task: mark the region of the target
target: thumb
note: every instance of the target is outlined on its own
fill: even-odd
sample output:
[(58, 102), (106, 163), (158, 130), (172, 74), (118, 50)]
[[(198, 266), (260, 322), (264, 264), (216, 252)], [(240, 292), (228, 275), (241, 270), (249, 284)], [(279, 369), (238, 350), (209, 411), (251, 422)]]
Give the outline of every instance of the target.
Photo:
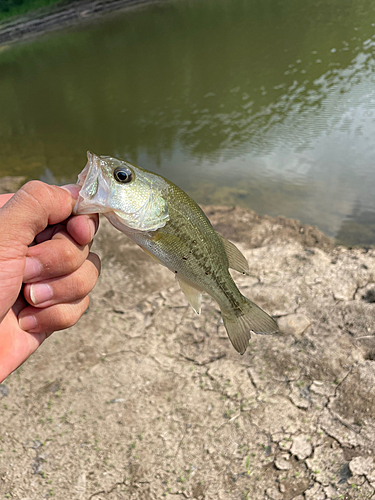
[(75, 203), (75, 199), (67, 189), (63, 189), (56, 186), (51, 186), (38, 181), (31, 181), (23, 186), (1, 209), (0, 214), (0, 233), (2, 236), (0, 251), (4, 247), (16, 245), (19, 249), (23, 249), (32, 243), (36, 235), (50, 225), (58, 223), (70, 216)]
[(70, 216), (74, 205), (75, 199), (69, 191), (55, 186), (50, 186), (38, 181), (31, 181), (23, 186), (0, 210), (0, 295), (0, 322), (20, 294), (28, 247), (33, 241), (36, 235), (49, 225), (58, 223)]

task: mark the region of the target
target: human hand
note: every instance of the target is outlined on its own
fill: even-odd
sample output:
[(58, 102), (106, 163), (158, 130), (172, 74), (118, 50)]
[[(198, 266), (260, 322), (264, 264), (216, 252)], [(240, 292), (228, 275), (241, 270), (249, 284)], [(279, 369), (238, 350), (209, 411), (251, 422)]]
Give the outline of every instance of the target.
[(89, 300), (87, 296), (96, 283), (100, 270), (100, 261), (97, 255), (89, 251), (92, 239), (98, 227), (98, 218), (97, 214), (76, 216), (71, 216), (79, 190), (79, 186), (69, 186), (64, 189), (37, 181), (32, 181), (23, 186), (15, 195), (0, 195), (0, 288), (0, 382), (26, 360), (53, 331), (67, 328), (75, 324), (88, 307)]

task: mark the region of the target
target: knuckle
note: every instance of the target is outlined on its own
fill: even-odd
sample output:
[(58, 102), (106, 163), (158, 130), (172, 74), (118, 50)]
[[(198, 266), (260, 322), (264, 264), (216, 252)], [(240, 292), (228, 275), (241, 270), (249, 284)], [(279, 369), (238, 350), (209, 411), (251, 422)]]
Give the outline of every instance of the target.
[(66, 267), (71, 271), (76, 270), (79, 265), (79, 252), (77, 248), (72, 246), (73, 245), (69, 242), (68, 241), (65, 245), (61, 246), (61, 250), (60, 248), (61, 254), (61, 258), (64, 262), (65, 267)]
[(70, 308), (65, 305), (62, 305), (57, 307), (54, 315), (54, 329), (57, 330), (62, 330), (69, 327), (72, 324), (71, 319), (69, 312), (70, 312)]
[(54, 200), (51, 186), (37, 180), (32, 180), (23, 185), (19, 191), (20, 201), (26, 205), (29, 209), (31, 213), (42, 215), (44, 219), (48, 220), (49, 212), (48, 207), (53, 205)]
[(98, 275), (98, 270), (95, 265), (88, 261), (86, 261), (82, 269), (74, 278), (74, 293), (77, 299), (82, 299), (86, 297), (90, 293), (94, 287), (97, 281)]
[(30, 195), (39, 197), (38, 192), (43, 191), (44, 192), (47, 188), (48, 190), (48, 186), (42, 182), (37, 180), (33, 180), (24, 184), (20, 189), (20, 191), (23, 191)]
[(42, 201), (45, 197), (50, 195), (50, 189), (47, 185), (40, 181), (34, 180), (28, 182), (20, 188), (20, 193), (31, 200), (35, 204), (42, 205)]
[(75, 287), (74, 285), (75, 293), (78, 298), (82, 298), (86, 296), (91, 290), (90, 282), (87, 280), (85, 280), (83, 276), (77, 276), (75, 280)]
[(79, 319), (80, 318), (80, 314), (79, 316), (74, 310), (74, 312), (66, 313), (64, 316), (62, 324), (62, 329), (66, 329), (71, 327), (75, 325)]
[(88, 297), (87, 297), (73, 304), (68, 304), (64, 307), (60, 307), (57, 321), (60, 330), (69, 328), (75, 325), (80, 318), (88, 307), (89, 301)]

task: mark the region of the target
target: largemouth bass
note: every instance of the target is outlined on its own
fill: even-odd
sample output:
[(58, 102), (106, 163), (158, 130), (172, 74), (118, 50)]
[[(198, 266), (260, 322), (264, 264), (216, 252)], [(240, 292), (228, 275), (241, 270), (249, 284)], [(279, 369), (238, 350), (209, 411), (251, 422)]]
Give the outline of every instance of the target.
[(197, 204), (183, 191), (165, 178), (122, 160), (106, 156), (99, 156), (88, 152), (88, 162), (78, 178), (78, 184), (82, 187), (74, 210), (75, 214), (102, 213), (113, 226), (128, 236), (146, 252), (174, 273), (186, 298), (196, 313), (200, 314), (202, 293), (204, 291), (214, 298), (220, 307), (224, 324), (231, 342), (237, 351), (243, 354), (247, 348), (251, 333), (272, 334), (278, 331), (277, 323), (259, 307), (241, 294), (229, 273), (228, 268), (247, 274), (249, 269), (247, 260), (235, 246), (216, 232), (206, 216)]

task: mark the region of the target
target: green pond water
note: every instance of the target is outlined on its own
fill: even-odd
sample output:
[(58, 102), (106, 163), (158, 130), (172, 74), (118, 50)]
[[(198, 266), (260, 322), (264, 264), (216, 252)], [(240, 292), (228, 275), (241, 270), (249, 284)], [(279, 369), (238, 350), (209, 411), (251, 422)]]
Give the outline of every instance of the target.
[(94, 22), (46, 35), (31, 42), (3, 48), (0, 52), (0, 175), (24, 175), (50, 182), (72, 182), (85, 164), (87, 148), (96, 153), (121, 157), (167, 177), (185, 190), (199, 203), (245, 206), (261, 213), (291, 217), (316, 225), (326, 233), (347, 244), (375, 244), (375, 12), (373, 0), (177, 0), (104, 16)]

